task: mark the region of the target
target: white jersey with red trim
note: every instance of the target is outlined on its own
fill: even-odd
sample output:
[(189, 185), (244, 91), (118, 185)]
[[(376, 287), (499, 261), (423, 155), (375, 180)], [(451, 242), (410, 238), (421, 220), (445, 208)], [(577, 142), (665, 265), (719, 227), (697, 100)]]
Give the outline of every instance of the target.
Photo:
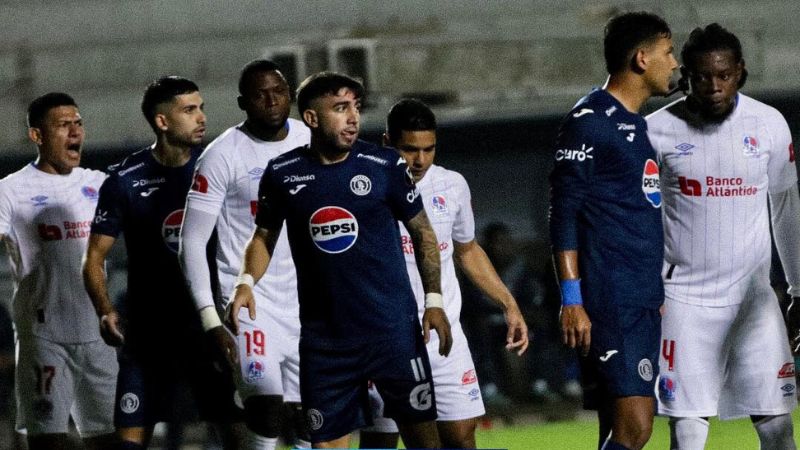
[[(458, 326), (462, 302), (461, 292), (456, 275), (453, 257), (453, 241), (467, 243), (475, 239), (475, 227), (469, 187), (461, 174), (433, 164), (417, 185), (426, 213), (437, 237), (441, 260), (441, 286), (445, 312), (452, 326)], [(424, 292), (414, 253), (414, 249), (409, 233), (401, 222), (400, 227), (403, 250), (411, 283), (418, 305), (420, 319), (424, 311)]]
[(704, 306), (720, 306), (740, 303), (759, 268), (771, 263), (771, 243), (767, 194), (782, 193), (797, 183), (791, 135), (786, 121), (776, 109), (739, 93), (734, 111), (720, 123), (703, 122), (689, 107), (685, 99), (681, 99), (648, 116), (648, 135), (659, 157), (661, 172), (661, 189), (664, 199), (665, 264), (663, 273), (667, 295), (677, 301)]
[(106, 176), (103, 172), (75, 167), (68, 176), (45, 173), (30, 164), (0, 181), (0, 234), (4, 239), (11, 263), (14, 283), (12, 314), (17, 333), (45, 338), (53, 342), (69, 344), (91, 342), (100, 339), (98, 318), (83, 285), (81, 263), (86, 248), (100, 188)]
[[(276, 142), (263, 141), (248, 133), (242, 124), (230, 128), (209, 144), (197, 163), (194, 185), (187, 198), (187, 207), (217, 216), (216, 227), (218, 242), (216, 257), (220, 286), (225, 302), (230, 301), (227, 297), (232, 291), (241, 266), (244, 249), (255, 228), (254, 218), (257, 208), (259, 182), (268, 161), (279, 155), (299, 147), (308, 145), (310, 141), (310, 131), (302, 122), (292, 119), (287, 119), (288, 135), (283, 140)], [(271, 315), (298, 318), (297, 282), (295, 269), (284, 227), (278, 240), (266, 274), (253, 289), (257, 299), (268, 300), (256, 302), (260, 308), (265, 308)]]

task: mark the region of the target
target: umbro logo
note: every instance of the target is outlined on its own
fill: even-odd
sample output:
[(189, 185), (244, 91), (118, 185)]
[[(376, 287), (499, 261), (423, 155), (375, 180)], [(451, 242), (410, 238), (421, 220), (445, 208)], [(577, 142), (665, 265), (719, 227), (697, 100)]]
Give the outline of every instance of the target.
[(602, 362), (606, 362), (614, 355), (618, 353), (618, 350), (610, 350), (606, 352), (605, 355), (599, 357), (600, 361)]
[(158, 187), (152, 187), (147, 190), (148, 191), (143, 191), (139, 194), (143, 197), (148, 197), (160, 188)]
[(291, 195), (295, 195), (301, 190), (307, 186), (306, 184), (300, 184), (295, 187), (289, 190), (289, 192)]

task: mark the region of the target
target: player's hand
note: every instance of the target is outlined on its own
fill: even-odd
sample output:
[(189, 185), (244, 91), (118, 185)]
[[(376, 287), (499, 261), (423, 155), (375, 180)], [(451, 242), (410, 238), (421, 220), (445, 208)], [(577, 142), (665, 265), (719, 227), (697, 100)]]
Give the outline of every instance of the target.
[(122, 320), (118, 313), (112, 310), (111, 312), (103, 315), (100, 319), (100, 333), (102, 338), (106, 344), (117, 347), (122, 345), (124, 342), (124, 336), (122, 332)]
[(450, 325), (444, 309), (436, 307), (430, 307), (425, 309), (422, 320), (424, 342), (427, 344), (430, 340), (430, 329), (432, 328), (436, 331), (439, 338), (439, 354), (443, 356), (449, 355), (453, 342)]
[(792, 297), (791, 303), (789, 305), (786, 312), (786, 324), (791, 347), (795, 354), (800, 353), (800, 297)]
[(506, 350), (511, 351), (515, 351), (518, 356), (522, 355), (528, 347), (529, 343), (528, 328), (520, 311), (515, 303), (511, 307), (507, 308), (504, 314), (507, 327)]
[(589, 351), (591, 340), (591, 322), (585, 310), (582, 305), (573, 305), (569, 306), (562, 306), (560, 316), (562, 336), (564, 344), (571, 348), (580, 348), (582, 355), (586, 356)]
[(206, 333), (210, 339), (215, 350), (216, 354), (214, 359), (215, 365), (219, 365), (218, 369), (223, 372), (229, 370), (235, 373), (239, 366), (239, 361), (238, 350), (236, 342), (228, 332), (224, 326), (218, 326), (208, 330)]
[(225, 321), (235, 335), (239, 335), (239, 320), (238, 318), (239, 310), (243, 307), (247, 308), (249, 312), (249, 316), (251, 320), (256, 320), (256, 305), (252, 290), (247, 284), (241, 284), (234, 289), (233, 300), (227, 305), (225, 313)]

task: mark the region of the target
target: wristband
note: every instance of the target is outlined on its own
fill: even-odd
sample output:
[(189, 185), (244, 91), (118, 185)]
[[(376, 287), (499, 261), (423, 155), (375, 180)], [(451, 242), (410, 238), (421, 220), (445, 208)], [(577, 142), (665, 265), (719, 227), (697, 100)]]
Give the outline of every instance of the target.
[(200, 319), (204, 331), (208, 331), (212, 329), (223, 325), (214, 307), (210, 306), (199, 310)]
[(444, 304), (442, 294), (430, 292), (425, 294), (425, 299), (424, 303), (426, 308), (443, 308)]
[(254, 279), (250, 274), (246, 273), (241, 273), (243, 274), (238, 275), (235, 282), (234, 289), (239, 286), (242, 285), (246, 285), (251, 288), (253, 288), (254, 284)]
[(581, 305), (583, 304), (580, 286), (580, 279), (568, 279), (560, 281), (560, 287), (562, 299), (562, 306), (568, 306)]

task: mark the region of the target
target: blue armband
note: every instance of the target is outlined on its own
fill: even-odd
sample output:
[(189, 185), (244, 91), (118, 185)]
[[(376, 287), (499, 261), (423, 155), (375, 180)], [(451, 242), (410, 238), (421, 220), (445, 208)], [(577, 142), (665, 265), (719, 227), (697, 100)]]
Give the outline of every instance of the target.
[(580, 279), (560, 280), (560, 287), (562, 299), (562, 306), (582, 305), (583, 304), (580, 286)]

